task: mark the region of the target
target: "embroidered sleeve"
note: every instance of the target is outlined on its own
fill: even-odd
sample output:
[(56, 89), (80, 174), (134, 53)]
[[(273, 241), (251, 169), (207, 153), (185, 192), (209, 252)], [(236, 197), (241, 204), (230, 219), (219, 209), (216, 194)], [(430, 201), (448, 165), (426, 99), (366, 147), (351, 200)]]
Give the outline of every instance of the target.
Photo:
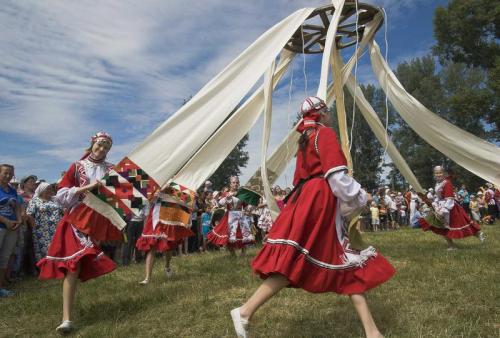
[(332, 191), (334, 195), (342, 201), (347, 202), (352, 202), (358, 199), (360, 194), (364, 193), (365, 200), (361, 202), (366, 202), (366, 194), (357, 181), (355, 180), (344, 171), (340, 171), (332, 174), (328, 176), (328, 182)]
[(367, 202), (367, 193), (361, 188), (360, 184), (351, 177), (344, 171), (339, 171), (328, 176), (328, 182), (333, 193), (339, 200), (340, 212), (342, 216), (347, 217), (354, 215), (357, 211), (365, 206)]
[(330, 128), (323, 127), (318, 129), (315, 139), (314, 147), (319, 156), (323, 173), (326, 178), (331, 174), (340, 171), (344, 171), (348, 169), (346, 160), (336, 136), (335, 132)]
[(77, 164), (73, 163), (68, 170), (61, 181), (58, 186), (59, 188), (55, 197), (54, 196), (54, 200), (60, 204), (64, 208), (70, 208), (78, 202), (79, 195), (75, 193), (78, 186), (79, 186), (78, 181), (76, 174), (76, 165)]

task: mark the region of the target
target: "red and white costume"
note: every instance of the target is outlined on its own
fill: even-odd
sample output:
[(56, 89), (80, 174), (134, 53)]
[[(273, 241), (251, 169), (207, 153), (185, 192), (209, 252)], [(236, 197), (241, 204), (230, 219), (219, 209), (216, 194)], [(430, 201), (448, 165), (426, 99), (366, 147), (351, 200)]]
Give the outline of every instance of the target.
[(48, 250), (47, 256), (36, 264), (40, 269), (40, 279), (59, 279), (65, 277), (66, 272), (75, 272), (79, 262), (81, 267), (79, 278), (82, 282), (113, 271), (116, 267), (115, 263), (98, 248), (98, 241), (109, 241), (122, 240), (122, 233), (106, 218), (81, 202), (83, 196), (76, 193), (76, 189), (100, 179), (112, 168), (111, 164), (104, 161), (96, 162), (88, 157), (72, 164), (58, 185), (59, 189), (55, 198), (67, 211), (59, 223), (54, 236)]
[(491, 218), (491, 222), (494, 222), (497, 216), (498, 211), (497, 206), (497, 202), (495, 197), (496, 193), (494, 189), (492, 184), (489, 184), (488, 188), (485, 192), (484, 199), (487, 205), (488, 210), (488, 214)]
[[(261, 214), (259, 217), (258, 221), (257, 226), (267, 234), (270, 230), (272, 226), (273, 223), (270, 209), (269, 209), (266, 204), (261, 210)], [(266, 203), (265, 198), (262, 203)]]
[(351, 294), (362, 293), (390, 279), (395, 271), (388, 261), (372, 247), (359, 251), (352, 249), (344, 226), (344, 217), (352, 214), (360, 207), (366, 204), (367, 195), (357, 182), (347, 175), (346, 160), (333, 130), (315, 122), (315, 119), (304, 118), (304, 122), (298, 127), (298, 131), (307, 135), (308, 141), (304, 149), (298, 150), (293, 184), (295, 188), (283, 209), (275, 221), (268, 235), (267, 241), (252, 263), (252, 269), (264, 279), (273, 274), (281, 274), (289, 280), (291, 287), (301, 288), (313, 293), (334, 292), (341, 294)]
[(466, 212), (459, 203), (455, 200), (453, 186), (450, 177), (446, 177), (443, 181), (436, 183), (435, 190), (435, 200), (432, 204), (435, 211), (444, 221), (445, 229), (432, 226), (432, 225), (425, 220), (425, 218), (420, 218), (419, 223), (424, 231), (430, 230), (436, 233), (451, 239), (457, 239), (475, 235), (476, 233), (480, 231), (480, 226), (470, 218)]
[(153, 206), (148, 215), (145, 222), (142, 233), (136, 243), (136, 248), (141, 251), (147, 252), (154, 248), (156, 252), (163, 252), (171, 250), (177, 247), (178, 243), (187, 237), (193, 236), (194, 234), (189, 228), (179, 225), (167, 224), (160, 222), (160, 210), (161, 204), (159, 200), (153, 202)]
[(235, 196), (236, 193), (230, 192), (226, 192), (218, 202), (220, 206), (226, 207), (226, 211), (220, 223), (213, 230), (208, 233), (207, 238), (210, 242), (218, 246), (227, 246), (239, 248), (255, 242), (255, 240), (251, 230), (251, 225), (248, 217), (244, 217), (243, 213), (244, 203)]

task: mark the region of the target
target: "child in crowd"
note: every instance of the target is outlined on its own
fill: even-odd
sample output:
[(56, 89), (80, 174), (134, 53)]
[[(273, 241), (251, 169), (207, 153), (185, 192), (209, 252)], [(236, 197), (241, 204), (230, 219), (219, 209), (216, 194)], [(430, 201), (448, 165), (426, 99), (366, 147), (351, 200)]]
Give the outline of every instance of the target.
[(477, 192), (477, 196), (476, 201), (477, 199), (480, 215), (481, 218), (485, 217), (487, 214), (487, 209), (483, 194), (483, 193), (481, 190)]
[(207, 250), (207, 236), (211, 229), (211, 223), (212, 217), (211, 210), (211, 206), (207, 204), (205, 208), (204, 212), (201, 217), (202, 229), (203, 241), (202, 245), (202, 250), (205, 251)]
[(380, 230), (387, 230), (387, 208), (383, 200), (381, 200), (380, 203), (379, 208)]
[(379, 210), (375, 202), (372, 202), (371, 205), (370, 209), (371, 215), (371, 223), (373, 230), (374, 231), (378, 231), (378, 228), (380, 224), (379, 214)]
[(399, 218), (401, 221), (401, 225), (408, 225), (408, 220), (407, 216), (408, 216), (406, 212), (406, 206), (402, 205), (400, 209), (399, 210)]
[(473, 220), (479, 223), (481, 222), (480, 212), (479, 207), (478, 201), (475, 195), (471, 195), (470, 198), (469, 207)]

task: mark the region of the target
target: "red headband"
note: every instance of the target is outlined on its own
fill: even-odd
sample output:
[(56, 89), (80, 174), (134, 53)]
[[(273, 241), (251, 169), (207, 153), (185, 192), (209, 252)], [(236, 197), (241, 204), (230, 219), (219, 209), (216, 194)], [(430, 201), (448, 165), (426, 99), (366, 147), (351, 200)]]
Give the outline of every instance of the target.
[(104, 132), (100, 131), (102, 132), (97, 132), (96, 134), (91, 137), (91, 142), (94, 143), (98, 140), (100, 139), (104, 139), (113, 144), (113, 141), (111, 137), (108, 133)]

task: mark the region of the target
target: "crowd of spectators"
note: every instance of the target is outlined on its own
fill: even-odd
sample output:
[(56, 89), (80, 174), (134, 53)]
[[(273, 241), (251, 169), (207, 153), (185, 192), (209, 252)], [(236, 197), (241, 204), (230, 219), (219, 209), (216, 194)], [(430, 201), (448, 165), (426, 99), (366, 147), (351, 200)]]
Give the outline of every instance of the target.
[[(3, 163), (0, 167), (0, 297), (13, 296), (12, 292), (8, 290), (8, 284), (17, 282), (25, 276), (37, 276), (36, 262), (46, 255), (48, 247), (64, 211), (52, 198), (57, 190), (57, 183), (51, 184), (39, 179), (36, 175), (28, 175), (17, 181), (14, 177), (14, 167)], [(387, 186), (372, 190), (372, 201), (361, 214), (357, 226), (360, 231), (383, 231), (396, 230), (402, 227), (419, 227), (418, 219), (425, 216), (430, 209), (419, 195), (410, 187), (404, 191), (395, 191)], [(224, 209), (218, 205), (218, 200), (230, 187), (225, 187), (218, 191), (213, 190), (212, 182), (208, 181), (198, 191), (190, 226), (195, 235), (181, 242), (175, 255), (179, 256), (219, 249), (210, 245), (207, 240), (207, 233), (219, 223), (224, 214)], [(472, 194), (463, 185), (456, 191), (455, 198), (476, 222), (492, 224), (499, 215), (500, 191), (489, 184)], [(125, 230), (127, 240), (122, 243), (102, 243), (103, 251), (114, 260), (124, 265), (143, 261), (143, 254), (135, 248), (135, 243), (141, 234), (149, 209), (145, 207), (140, 214), (129, 221)], [(261, 199), (258, 206), (247, 206), (244, 211), (244, 216), (251, 225), (257, 242), (264, 241), (272, 225), (271, 213), (265, 200)], [(293, 190), (289, 187), (284, 189), (275, 185), (272, 189), (273, 196), (279, 208), (284, 206), (286, 196)], [(434, 199), (434, 190), (430, 188), (425, 196), (429, 201)]]

